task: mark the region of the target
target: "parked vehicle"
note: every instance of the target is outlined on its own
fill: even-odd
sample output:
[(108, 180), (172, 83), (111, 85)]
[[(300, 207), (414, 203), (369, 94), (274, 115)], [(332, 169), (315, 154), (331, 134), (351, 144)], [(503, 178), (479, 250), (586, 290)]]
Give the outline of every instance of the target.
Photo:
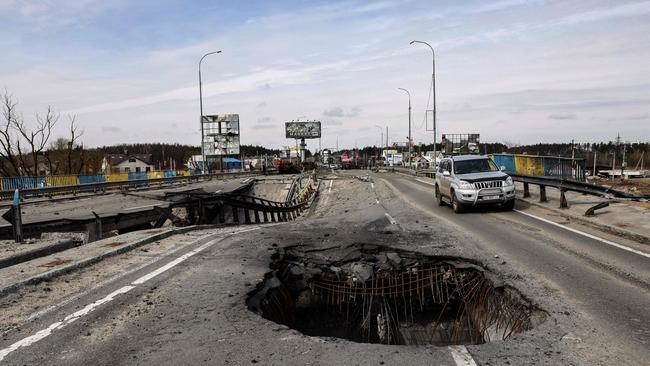
[(503, 209), (510, 210), (514, 209), (515, 195), (515, 187), (512, 178), (505, 173), (487, 156), (475, 155), (460, 155), (442, 159), (436, 172), (435, 185), (435, 194), (438, 204), (442, 206), (448, 203), (452, 206), (454, 212), (459, 213), (472, 206), (487, 204), (500, 204)]

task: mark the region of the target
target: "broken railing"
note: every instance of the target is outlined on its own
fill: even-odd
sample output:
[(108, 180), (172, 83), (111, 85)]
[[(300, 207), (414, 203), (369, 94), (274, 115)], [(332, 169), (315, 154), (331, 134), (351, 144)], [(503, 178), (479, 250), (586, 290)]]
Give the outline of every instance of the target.
[(316, 182), (316, 175), (315, 170), (311, 172), (307, 173), (304, 172), (299, 174), (297, 178), (293, 181), (288, 191), (286, 201), (290, 201), (301, 196), (305, 194), (305, 189), (310, 186)]
[[(197, 190), (185, 192), (167, 192), (165, 202), (150, 208), (101, 216), (92, 211), (93, 217), (74, 219), (58, 219), (24, 223), (19, 223), (20, 232), (26, 237), (37, 237), (44, 232), (87, 232), (89, 242), (101, 239), (103, 234), (111, 231), (124, 232), (162, 227), (169, 219), (174, 226), (222, 224), (243, 224), (290, 221), (298, 217), (308, 206), (315, 196), (318, 187), (315, 175), (301, 177), (300, 189), (293, 198), (284, 202), (276, 202), (244, 194), (241, 192), (250, 189), (252, 182), (236, 191), (228, 193), (210, 193)], [(0, 238), (10, 238), (15, 232), (16, 222), (15, 209), (10, 209), (2, 217), (9, 222), (11, 226), (0, 227)], [(184, 215), (180, 215), (178, 209), (184, 209)]]
[[(556, 176), (541, 176), (513, 173), (506, 171), (514, 181), (522, 182), (524, 187), (523, 197), (526, 198), (530, 197), (530, 184), (539, 186), (540, 198), (540, 202), (544, 202), (548, 201), (546, 193), (546, 186), (560, 190), (560, 208), (568, 208), (568, 203), (565, 192), (570, 191), (597, 196), (622, 200), (630, 200), (637, 201), (650, 200), (650, 195), (636, 195), (617, 190), (610, 187), (590, 183)], [(431, 170), (425, 170), (415, 171), (407, 168), (393, 167), (392, 170), (410, 174), (417, 176), (425, 176), (431, 178), (435, 178), (435, 171)], [(595, 210), (609, 206), (605, 203), (600, 203), (586, 211), (587, 216), (593, 215)]]
[[(67, 194), (75, 195), (85, 193), (103, 193), (107, 191), (115, 190), (122, 191), (132, 189), (140, 189), (144, 187), (160, 186), (172, 184), (198, 182), (202, 180), (219, 179), (244, 176), (259, 175), (259, 172), (236, 172), (232, 173), (216, 173), (200, 175), (179, 176), (115, 181), (87, 183), (83, 184), (55, 186), (50, 186), (35, 188), (27, 188), (19, 190), (21, 200), (30, 197), (50, 197), (58, 195)], [(0, 200), (11, 200), (14, 194), (14, 191), (0, 191)]]
[[(300, 216), (316, 193), (317, 189), (312, 184), (305, 187), (297, 197), (285, 202), (277, 202), (243, 194), (231, 193), (217, 194), (195, 193), (186, 193), (184, 199), (165, 208), (157, 208), (160, 216), (154, 227), (162, 226), (167, 219), (178, 225), (219, 224), (229, 223), (236, 224), (244, 224), (278, 222), (290, 221)], [(173, 213), (175, 208), (186, 208), (188, 217), (182, 219)]]
[[(547, 202), (546, 187), (552, 187), (560, 190), (560, 208), (565, 208), (569, 206), (564, 192), (571, 191), (586, 194), (610, 198), (611, 197), (620, 199), (635, 200), (646, 200), (650, 199), (650, 195), (635, 195), (610, 188), (612, 187), (598, 185), (594, 184), (556, 177), (534, 176), (515, 174), (510, 173), (510, 175), (515, 181), (522, 182), (524, 190), (523, 193), (524, 198), (530, 197), (530, 184), (539, 185), (539, 190), (540, 202)], [(592, 210), (587, 210), (588, 215), (590, 211), (592, 215), (595, 209), (606, 207), (606, 205), (598, 204), (599, 207), (594, 206)]]

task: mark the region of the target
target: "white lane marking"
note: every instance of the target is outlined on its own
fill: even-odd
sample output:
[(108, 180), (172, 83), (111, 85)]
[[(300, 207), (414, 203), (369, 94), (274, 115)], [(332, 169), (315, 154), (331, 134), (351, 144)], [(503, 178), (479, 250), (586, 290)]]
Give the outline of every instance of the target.
[[(102, 304), (110, 302), (118, 295), (128, 292), (136, 287), (135, 285), (143, 283), (184, 261), (188, 258), (224, 239), (224, 237), (212, 240), (189, 252), (173, 261), (132, 282), (132, 285), (127, 285), (88, 305), (80, 310), (65, 317), (63, 321), (54, 323), (48, 327), (35, 333), (35, 334), (18, 341), (4, 349), (0, 350), (0, 362), (9, 354), (21, 347), (26, 347), (43, 339), (50, 335), (54, 330), (61, 329), (71, 323), (93, 311)], [(235, 233), (241, 233), (256, 230), (259, 228), (252, 228), (250, 229), (242, 230)]]
[(432, 182), (417, 178), (415, 180), (420, 182), (423, 183), (433, 186), (435, 186), (435, 182)]
[(592, 239), (597, 240), (604, 243), (618, 248), (627, 251), (643, 256), (650, 259), (650, 254), (607, 240), (572, 228), (559, 224), (550, 220), (545, 219), (519, 210), (513, 210), (519, 213), (536, 219), (552, 225), (556, 226)]
[(62, 321), (53, 323), (48, 327), (37, 332), (33, 335), (16, 342), (4, 349), (0, 350), (0, 362), (8, 355), (21, 347), (26, 347), (43, 339), (50, 335), (54, 330), (61, 329), (94, 310), (99, 306), (112, 300), (117, 296), (125, 293), (136, 287), (134, 286), (127, 285), (88, 305), (75, 313), (69, 315)]
[[(208, 248), (224, 238), (218, 238), (208, 242), (193, 250), (183, 255), (161, 267), (137, 279), (130, 284), (134, 285), (138, 285), (143, 283), (163, 273), (188, 259), (189, 258)], [(241, 233), (259, 229), (257, 228), (253, 228), (251, 229), (238, 231), (237, 233)]]
[(389, 221), (392, 225), (397, 225), (397, 223), (393, 217), (388, 213), (385, 213), (385, 215)]
[[(73, 295), (56, 304), (47, 307), (31, 314), (25, 318), (25, 322), (28, 322), (36, 318), (40, 317), (77, 299), (88, 294), (93, 291), (109, 284), (125, 276), (138, 271), (145, 267), (154, 263), (165, 257), (162, 256), (158, 256), (149, 261), (146, 262), (141, 265), (131, 269), (125, 272), (119, 273), (111, 277), (104, 281), (98, 283), (83, 291)], [(167, 255), (172, 254), (177, 251), (184, 248), (180, 247)]]
[(461, 345), (455, 346), (447, 346), (450, 350), (452, 356), (457, 366), (477, 366), (471, 355), (470, 355), (465, 346)]
[(136, 210), (137, 209), (146, 208), (155, 206), (155, 204), (149, 204), (151, 205), (146, 205), (142, 206), (132, 207), (124, 209), (124, 211)]
[(331, 193), (333, 182), (333, 180), (330, 180), (328, 189), (328, 193)]
[[(191, 242), (173, 249), (171, 251), (165, 252), (127, 271), (119, 273), (103, 281), (98, 283), (83, 291), (73, 295), (56, 304), (47, 307), (31, 314), (25, 318), (25, 323), (44, 315), (73, 301), (81, 297), (86, 295), (95, 290), (111, 283), (130, 274), (138, 271), (164, 258), (167, 258), (172, 255), (193, 244), (194, 242)], [(215, 234), (209, 234), (199, 238), (195, 242), (203, 240)], [(226, 234), (234, 234), (238, 231), (234, 231)]]
[(375, 185), (374, 187), (374, 183), (371, 182), (371, 187), (374, 191)]
[(213, 193), (218, 194), (222, 192), (222, 190), (218, 190)]

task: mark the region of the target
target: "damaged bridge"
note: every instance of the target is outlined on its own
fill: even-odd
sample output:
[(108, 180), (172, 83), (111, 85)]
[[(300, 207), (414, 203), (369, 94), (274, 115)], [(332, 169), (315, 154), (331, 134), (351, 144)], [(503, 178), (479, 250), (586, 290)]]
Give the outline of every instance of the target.
[[(316, 193), (318, 183), (314, 175), (265, 179), (257, 178), (211, 181), (188, 186), (166, 189), (116, 193), (84, 198), (59, 199), (55, 202), (48, 201), (23, 204), (21, 208), (23, 238), (38, 238), (44, 232), (86, 232), (88, 242), (110, 235), (165, 226), (183, 226), (205, 224), (229, 225), (289, 221), (299, 216)], [(14, 233), (15, 217), (15, 210), (10, 208), (1, 216), (7, 222), (0, 227), (0, 238), (11, 238)]]

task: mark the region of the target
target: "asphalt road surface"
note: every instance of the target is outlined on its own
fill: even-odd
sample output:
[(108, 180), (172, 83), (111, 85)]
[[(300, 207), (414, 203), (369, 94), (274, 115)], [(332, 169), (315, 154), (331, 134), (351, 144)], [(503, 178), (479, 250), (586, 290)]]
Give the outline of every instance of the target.
[[(592, 337), (606, 337), (605, 347), (609, 347), (621, 357), (622, 364), (647, 364), (650, 354), (650, 258), (633, 252), (622, 249), (539, 220), (519, 212), (500, 212), (495, 208), (478, 209), (466, 214), (454, 214), (450, 207), (439, 207), (434, 199), (432, 185), (397, 174), (381, 176), (402, 194), (404, 199), (435, 219), (444, 220), (476, 238), (481, 245), (507, 261), (517, 264), (523, 271), (552, 284), (553, 288), (561, 292), (566, 299), (591, 322), (590, 326), (605, 332)], [(590, 342), (589, 334), (581, 334), (581, 343)], [(523, 212), (529, 212), (520, 207), (516, 207)], [(646, 244), (645, 253), (650, 252)]]
[[(433, 201), (432, 186), (398, 174), (373, 175), (374, 182), (360, 182), (356, 180), (330, 180), (321, 185), (319, 204), (331, 206), (327, 214), (290, 223), (247, 227), (239, 234), (205, 237), (179, 251), (134, 272), (125, 274), (109, 284), (90, 290), (50, 312), (15, 329), (4, 333), (0, 345), (0, 362), (19, 365), (206, 364), (342, 365), (387, 364), (417, 365), (536, 364), (601, 364), (642, 365), (650, 358), (650, 258), (628, 251), (519, 213), (487, 209), (456, 216), (449, 207), (438, 207)], [(433, 254), (450, 254), (475, 258), (501, 271), (550, 314), (545, 324), (507, 340), (466, 347), (432, 347), (386, 346), (304, 336), (298, 332), (268, 321), (247, 310), (244, 303), (247, 294), (268, 271), (269, 258), (275, 247), (289, 245), (331, 246), (354, 242), (378, 242)], [(643, 251), (643, 245), (633, 249)]]

